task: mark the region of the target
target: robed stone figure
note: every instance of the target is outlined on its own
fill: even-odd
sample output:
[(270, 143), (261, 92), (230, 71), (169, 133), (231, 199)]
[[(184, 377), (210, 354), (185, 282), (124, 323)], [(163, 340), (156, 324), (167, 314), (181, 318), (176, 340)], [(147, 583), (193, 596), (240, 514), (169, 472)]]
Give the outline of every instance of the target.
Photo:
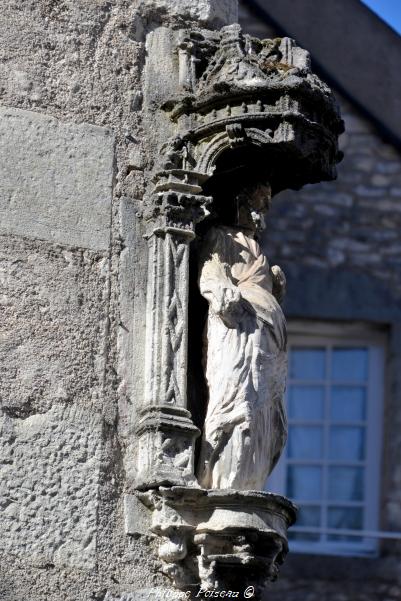
[(286, 440), (287, 426), (283, 401), (286, 377), (286, 328), (284, 315), (279, 304), (285, 284), (285, 278), (280, 268), (270, 266), (256, 239), (259, 230), (264, 227), (264, 214), (270, 203), (270, 185), (260, 185), (245, 191), (236, 198), (237, 205), (232, 224), (211, 227), (204, 240), (201, 259), (199, 284), (201, 293), (208, 301), (209, 307), (204, 346), (204, 366), (209, 395), (206, 418), (202, 438), (198, 477), (200, 485), (205, 488), (260, 490), (264, 488), (266, 478), (278, 460)]

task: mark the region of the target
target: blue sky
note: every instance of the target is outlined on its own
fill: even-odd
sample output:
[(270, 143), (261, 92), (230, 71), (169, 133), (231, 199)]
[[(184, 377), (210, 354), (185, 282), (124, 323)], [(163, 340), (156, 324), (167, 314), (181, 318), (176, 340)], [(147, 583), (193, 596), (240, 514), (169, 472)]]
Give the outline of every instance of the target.
[(401, 0), (363, 0), (361, 1), (377, 14), (387, 23), (401, 35)]

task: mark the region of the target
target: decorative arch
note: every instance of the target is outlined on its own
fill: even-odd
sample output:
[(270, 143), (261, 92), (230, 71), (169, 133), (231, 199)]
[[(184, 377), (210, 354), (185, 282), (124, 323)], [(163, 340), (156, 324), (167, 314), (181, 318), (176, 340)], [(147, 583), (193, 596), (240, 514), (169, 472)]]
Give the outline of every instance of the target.
[(217, 161), (223, 153), (239, 146), (256, 146), (260, 148), (272, 144), (273, 140), (271, 134), (271, 130), (264, 131), (254, 128), (248, 128), (244, 129), (240, 123), (232, 124), (226, 126), (225, 130), (218, 133), (210, 140), (200, 140), (197, 144), (195, 152), (195, 157), (199, 152), (199, 157), (196, 163), (197, 170), (210, 176), (214, 173)]

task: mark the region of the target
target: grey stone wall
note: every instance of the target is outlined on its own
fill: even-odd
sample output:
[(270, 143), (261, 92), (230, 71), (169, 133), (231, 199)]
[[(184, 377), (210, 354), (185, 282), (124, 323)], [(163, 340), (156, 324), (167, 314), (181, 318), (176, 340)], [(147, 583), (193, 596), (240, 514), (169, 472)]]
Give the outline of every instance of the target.
[(48, 241), (97, 250), (106, 250), (110, 244), (111, 200), (113, 179), (114, 137), (109, 129), (86, 124), (76, 125), (30, 111), (0, 107), (0, 162), (1, 166), (0, 181), (0, 209), (2, 217), (0, 232), (6, 234), (26, 235)]
[(2, 8), (0, 72), (0, 126), (1, 150), (0, 207), (1, 222), (0, 268), (1, 402), (0, 503), (2, 514), (0, 529), (0, 601), (103, 599), (108, 592), (118, 597), (120, 592), (163, 584), (149, 552), (150, 541), (128, 539), (124, 534), (121, 496), (124, 483), (123, 450), (117, 436), (119, 365), (117, 346), (119, 316), (120, 198), (134, 195), (139, 172), (128, 173), (140, 133), (141, 75), (147, 22), (132, 2), (7, 2)]
[(391, 289), (394, 294), (401, 295), (401, 243), (400, 239), (401, 217), (401, 154), (378, 135), (373, 125), (359, 115), (349, 102), (340, 99), (346, 131), (340, 139), (345, 158), (339, 165), (337, 181), (308, 186), (297, 192), (284, 192), (276, 197), (269, 218), (269, 232), (266, 245), (271, 255), (283, 262), (296, 260), (297, 264), (320, 269), (341, 270), (346, 269), (355, 273), (367, 274), (381, 282), (383, 287)]
[(217, 28), (236, 19), (236, 1), (228, 0), (217, 4), (209, 0), (162, 2), (143, 0), (28, 0), (22, 3), (12, 0), (1, 6), (0, 49), (0, 353), (1, 368), (0, 389), (0, 601), (97, 601), (122, 598), (155, 599), (168, 586), (153, 558), (153, 540), (146, 536), (128, 537), (124, 533), (123, 490), (129, 483), (129, 464), (136, 404), (143, 389), (142, 366), (146, 248), (136, 214), (152, 162), (141, 122), (146, 35), (156, 27), (193, 23)]

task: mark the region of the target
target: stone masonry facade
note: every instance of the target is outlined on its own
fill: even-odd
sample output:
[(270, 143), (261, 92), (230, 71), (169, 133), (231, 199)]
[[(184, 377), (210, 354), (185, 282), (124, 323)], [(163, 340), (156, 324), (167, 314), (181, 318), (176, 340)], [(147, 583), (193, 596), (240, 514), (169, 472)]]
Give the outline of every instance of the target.
[[(153, 167), (141, 120), (146, 34), (161, 25), (194, 24), (216, 28), (236, 20), (235, 2), (124, 0), (25, 0), (8, 0), (2, 7), (0, 39), (0, 139), (1, 143), (0, 214), (0, 359), (3, 366), (0, 381), (0, 511), (0, 601), (90, 601), (119, 600), (152, 601), (149, 591), (168, 586), (155, 559), (156, 542), (149, 536), (124, 536), (123, 486), (130, 478), (122, 457), (130, 453), (135, 413), (132, 400), (143, 388), (143, 357), (137, 355), (144, 339), (144, 287), (132, 283), (146, 281), (140, 257), (146, 251), (137, 216), (146, 181), (145, 165)], [(290, 273), (296, 263), (303, 273), (360, 282), (362, 291), (372, 295), (366, 315), (350, 310), (353, 318), (372, 319), (392, 329), (388, 366), (393, 375), (386, 406), (383, 493), (383, 528), (401, 530), (401, 471), (398, 465), (401, 452), (401, 316), (398, 307), (401, 294), (401, 157), (348, 102), (341, 100), (346, 127), (342, 140), (345, 156), (336, 182), (276, 196), (269, 218), (268, 256), (289, 273), (289, 316), (299, 317), (297, 278)], [(401, 548), (386, 544), (379, 560), (289, 556), (280, 581), (267, 592), (269, 601), (394, 601), (400, 598)], [(331, 304), (323, 317), (344, 318), (351, 293), (343, 295), (342, 312)]]

